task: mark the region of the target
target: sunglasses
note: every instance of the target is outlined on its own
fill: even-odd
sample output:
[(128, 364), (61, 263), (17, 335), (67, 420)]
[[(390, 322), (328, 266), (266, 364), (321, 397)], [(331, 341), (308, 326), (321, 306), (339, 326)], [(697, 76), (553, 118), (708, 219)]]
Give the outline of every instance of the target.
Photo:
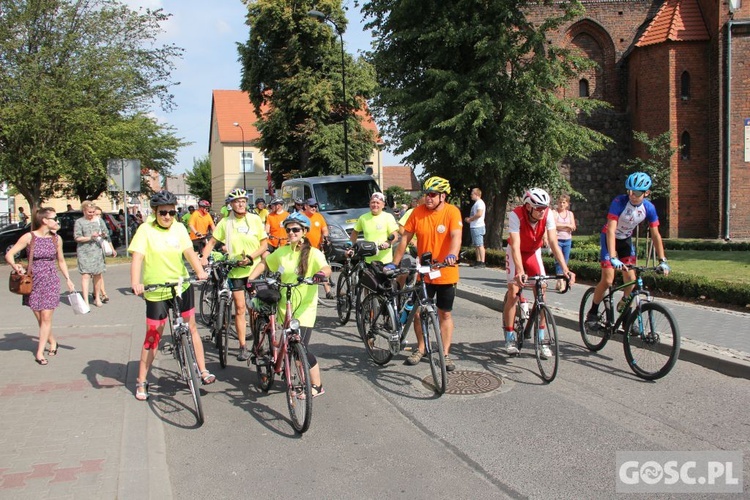
[(532, 210), (535, 212), (542, 212), (546, 210), (548, 208), (546, 207), (532, 207)]
[(440, 193), (436, 192), (429, 192), (425, 193), (425, 195), (430, 198), (433, 198), (439, 196)]
[(291, 233), (298, 233), (302, 232), (302, 228), (300, 227), (293, 227), (291, 228), (285, 228), (285, 229), (288, 234)]
[(162, 216), (166, 216), (168, 215), (174, 217), (177, 213), (177, 211), (175, 210), (159, 210), (158, 213)]
[(46, 217), (43, 219), (50, 220), (51, 220), (55, 222), (59, 222), (59, 221), (58, 217)]
[(645, 193), (645, 191), (633, 190), (628, 191), (635, 196), (638, 197), (639, 197), (643, 196)]

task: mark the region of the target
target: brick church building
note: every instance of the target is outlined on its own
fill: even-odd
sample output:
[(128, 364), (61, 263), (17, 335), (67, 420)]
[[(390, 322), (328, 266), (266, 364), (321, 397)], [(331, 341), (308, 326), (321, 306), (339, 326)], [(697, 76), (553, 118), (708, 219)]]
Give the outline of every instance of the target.
[[(665, 236), (750, 239), (750, 35), (750, 0), (582, 0), (586, 13), (550, 35), (549, 43), (568, 48), (577, 48), (598, 64), (597, 68), (579, 76), (563, 90), (567, 95), (588, 96), (608, 102), (612, 109), (598, 113), (587, 121), (589, 125), (613, 138), (616, 144), (585, 162), (575, 162), (564, 166), (572, 186), (587, 198), (573, 207), (582, 224), (579, 235), (602, 226), (611, 197), (624, 191), (624, 173), (617, 168), (633, 155), (644, 155), (643, 147), (632, 139), (632, 130), (646, 132), (651, 138), (670, 130), (672, 146), (681, 148), (671, 159), (671, 192), (669, 198), (657, 202)], [(557, 7), (553, 5), (532, 7), (529, 12), (531, 19), (542, 19)]]

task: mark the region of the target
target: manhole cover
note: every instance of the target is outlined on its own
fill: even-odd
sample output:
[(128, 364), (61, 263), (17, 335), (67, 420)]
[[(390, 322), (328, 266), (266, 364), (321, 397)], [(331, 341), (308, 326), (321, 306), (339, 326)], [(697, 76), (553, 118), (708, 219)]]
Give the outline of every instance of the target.
[[(455, 371), (448, 374), (447, 386), (445, 394), (469, 396), (487, 393), (491, 392), (500, 388), (506, 384), (504, 380), (486, 372), (470, 371)], [(423, 379), (423, 384), (431, 389), (435, 386), (431, 375)]]

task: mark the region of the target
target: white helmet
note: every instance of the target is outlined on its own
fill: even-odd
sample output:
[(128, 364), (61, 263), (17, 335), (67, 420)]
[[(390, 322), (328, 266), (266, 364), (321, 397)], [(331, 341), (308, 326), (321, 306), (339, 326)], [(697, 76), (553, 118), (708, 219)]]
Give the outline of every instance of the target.
[(532, 207), (537, 208), (545, 208), (549, 207), (550, 203), (550, 198), (548, 193), (544, 190), (540, 188), (532, 188), (525, 192), (523, 199), (523, 204), (529, 203)]

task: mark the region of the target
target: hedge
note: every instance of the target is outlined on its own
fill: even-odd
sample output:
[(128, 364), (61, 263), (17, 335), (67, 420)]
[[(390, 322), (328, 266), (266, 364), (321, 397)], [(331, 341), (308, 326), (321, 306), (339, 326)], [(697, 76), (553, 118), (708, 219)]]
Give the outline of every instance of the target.
[[(701, 276), (696, 276), (672, 271), (667, 277), (650, 273), (643, 277), (646, 287), (657, 294), (670, 295), (683, 298), (700, 299), (709, 299), (720, 303), (746, 307), (750, 304), (750, 285), (720, 280), (714, 280)], [(579, 249), (579, 254), (574, 254), (575, 248), (571, 252), (570, 269), (576, 274), (578, 279), (589, 281), (599, 281), (601, 270), (598, 260), (598, 249), (595, 256), (591, 255), (589, 249)], [(505, 252), (492, 249), (486, 249), (486, 264), (500, 268), (505, 266)], [(546, 255), (543, 259), (545, 267), (549, 269), (554, 269), (554, 259)], [(465, 259), (474, 260), (474, 248), (464, 248)], [(621, 275), (617, 272), (617, 282), (621, 282)], [(576, 255), (582, 256), (580, 261)]]

